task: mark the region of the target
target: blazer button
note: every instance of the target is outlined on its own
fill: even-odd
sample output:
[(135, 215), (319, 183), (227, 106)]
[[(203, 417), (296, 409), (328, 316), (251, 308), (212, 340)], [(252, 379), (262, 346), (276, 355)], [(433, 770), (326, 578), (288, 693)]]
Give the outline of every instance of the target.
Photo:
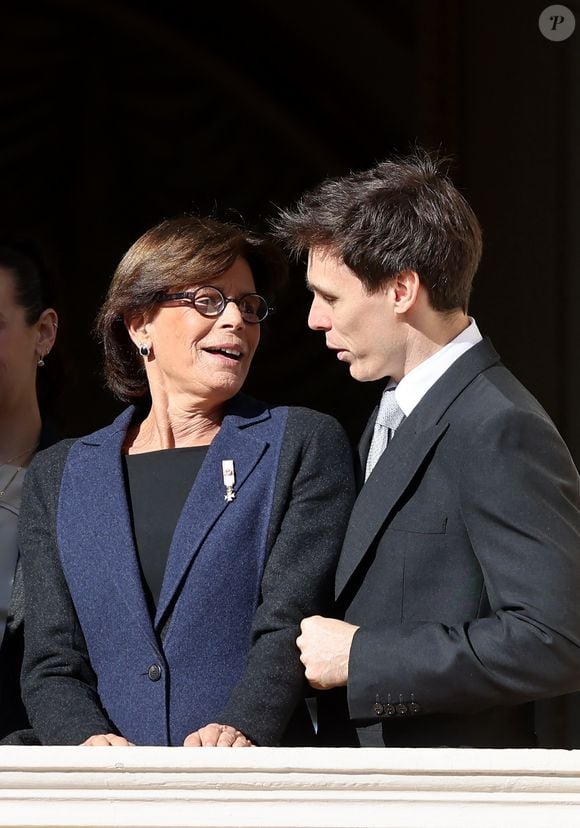
[(421, 712), (421, 707), (418, 703), (414, 702), (411, 702), (408, 706), (409, 710), (411, 714), (417, 714)]
[(396, 709), (394, 705), (390, 703), (384, 705), (384, 715), (391, 717), (396, 715)]
[(160, 666), (156, 664), (152, 664), (148, 669), (148, 676), (150, 680), (155, 682), (160, 680), (162, 672)]
[(396, 710), (397, 714), (401, 716), (405, 716), (408, 712), (408, 708), (406, 704), (401, 702), (396, 705)]
[(379, 702), (376, 702), (373, 707), (373, 709), (374, 713), (378, 716), (380, 716), (384, 714), (384, 705)]

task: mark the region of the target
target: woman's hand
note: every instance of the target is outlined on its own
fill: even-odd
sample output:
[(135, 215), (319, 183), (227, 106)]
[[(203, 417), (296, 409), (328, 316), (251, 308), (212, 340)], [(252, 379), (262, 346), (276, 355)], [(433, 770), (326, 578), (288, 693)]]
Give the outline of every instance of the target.
[(93, 735), (80, 744), (83, 746), (134, 746), (134, 743), (129, 742), (126, 738), (110, 733), (106, 734), (99, 734)]
[(243, 733), (231, 726), (215, 723), (210, 723), (187, 736), (184, 742), (184, 746), (189, 747), (249, 747), (253, 746), (251, 741), (245, 737)]

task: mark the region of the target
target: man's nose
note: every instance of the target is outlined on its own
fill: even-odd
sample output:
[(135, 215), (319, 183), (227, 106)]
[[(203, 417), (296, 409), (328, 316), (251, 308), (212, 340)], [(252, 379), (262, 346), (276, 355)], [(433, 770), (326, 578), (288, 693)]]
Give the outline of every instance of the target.
[(316, 298), (313, 298), (307, 321), (309, 329), (316, 330), (329, 330), (331, 326), (328, 314), (324, 312)]

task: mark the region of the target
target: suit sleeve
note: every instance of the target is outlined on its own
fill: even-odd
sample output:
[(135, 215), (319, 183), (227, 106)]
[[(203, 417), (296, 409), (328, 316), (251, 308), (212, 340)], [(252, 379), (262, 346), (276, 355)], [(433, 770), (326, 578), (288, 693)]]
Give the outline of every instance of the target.
[(354, 498), (354, 487), (350, 446), (342, 429), (334, 419), (323, 415), (298, 415), (291, 410), (279, 466), (280, 470), (275, 493), (279, 515), (274, 521), (274, 539), (262, 579), (261, 595), (252, 630), (252, 644), (243, 678), (234, 689), (227, 706), (218, 720), (236, 726), (258, 745), (277, 745), (291, 715), (307, 688), (296, 642), (302, 618), (314, 614), (328, 612), (331, 600), (335, 567)]
[(411, 692), (424, 713), (468, 713), (499, 705), (509, 705), (575, 691), (580, 688), (580, 506), (578, 473), (562, 440), (549, 419), (535, 412), (508, 409), (486, 419), (471, 435), (464, 435), (465, 445), (457, 481), (462, 518), (472, 551), (481, 567), (489, 609), (476, 618), (465, 618), (464, 623), (447, 626), (436, 623), (365, 626), (356, 633), (351, 650), (348, 693), (351, 719), (369, 719), (376, 696), (398, 698), (401, 691), (408, 701)]
[(19, 524), (19, 544), (23, 567), (25, 594), (25, 649), (22, 677), (23, 695), (32, 726), (42, 745), (77, 745), (93, 734), (114, 731), (99, 702), (95, 677), (90, 664), (84, 639), (60, 563), (56, 538), (56, 517), (60, 471), (51, 451), (49, 458), (39, 455), (26, 473)]

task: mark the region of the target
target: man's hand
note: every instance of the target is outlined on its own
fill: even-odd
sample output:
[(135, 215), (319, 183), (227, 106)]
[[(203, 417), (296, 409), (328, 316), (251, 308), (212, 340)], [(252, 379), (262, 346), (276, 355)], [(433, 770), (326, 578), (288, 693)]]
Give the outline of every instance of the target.
[(252, 742), (246, 738), (243, 733), (231, 726), (215, 723), (211, 723), (188, 735), (184, 742), (184, 747), (252, 747)]
[(81, 745), (88, 746), (134, 746), (134, 743), (129, 742), (126, 738), (110, 733), (106, 734), (95, 734), (85, 740)]
[(296, 642), (301, 653), (300, 660), (304, 664), (306, 677), (313, 688), (323, 690), (347, 684), (348, 676), (348, 665), (352, 640), (358, 627), (339, 620), (317, 616), (312, 616), (303, 620), (301, 624), (301, 633)]

